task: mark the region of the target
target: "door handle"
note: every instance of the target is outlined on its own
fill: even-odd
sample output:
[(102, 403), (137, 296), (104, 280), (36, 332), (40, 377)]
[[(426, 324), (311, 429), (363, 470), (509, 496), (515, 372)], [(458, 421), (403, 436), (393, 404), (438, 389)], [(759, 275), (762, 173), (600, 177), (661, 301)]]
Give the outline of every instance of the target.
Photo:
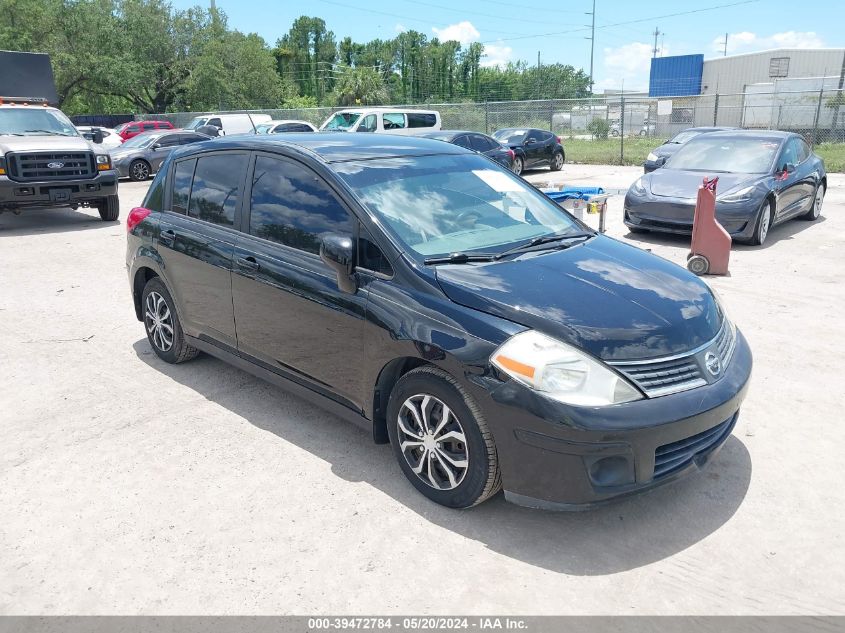
[(260, 269), (260, 264), (256, 261), (254, 257), (250, 256), (244, 258), (240, 257), (236, 257), (236, 263), (242, 268), (256, 271)]
[(173, 245), (175, 241), (176, 237), (176, 233), (172, 230), (168, 229), (159, 233), (159, 241), (168, 245)]

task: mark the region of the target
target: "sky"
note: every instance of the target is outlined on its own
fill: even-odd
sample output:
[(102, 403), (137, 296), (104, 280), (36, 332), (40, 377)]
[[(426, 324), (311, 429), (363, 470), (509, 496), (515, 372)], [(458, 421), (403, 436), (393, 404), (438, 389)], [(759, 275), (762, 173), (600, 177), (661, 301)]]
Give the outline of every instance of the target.
[[(494, 65), (521, 60), (536, 65), (539, 52), (541, 63), (565, 63), (590, 73), (590, 26), (593, 0), (529, 0), (525, 3), (515, 0), (310, 0), (306, 3), (274, 0), (216, 0), (218, 7), (227, 13), (230, 27), (262, 36), (271, 45), (288, 30), (293, 20), (303, 14), (322, 18), (338, 40), (348, 35), (359, 43), (377, 38), (388, 39), (409, 28), (443, 40), (454, 39), (466, 44), (477, 40), (486, 46), (482, 65)], [(706, 59), (722, 55), (726, 33), (728, 55), (782, 47), (798, 48), (845, 47), (845, 3), (841, 0), (814, 0), (811, 10), (803, 10), (802, 4), (787, 0), (713, 0), (657, 1), (595, 0), (596, 23), (594, 57), (595, 89), (637, 89), (647, 89), (649, 68), (657, 30), (658, 56), (703, 53)], [(174, 7), (181, 9), (200, 4), (208, 4), (211, 0), (171, 0)]]

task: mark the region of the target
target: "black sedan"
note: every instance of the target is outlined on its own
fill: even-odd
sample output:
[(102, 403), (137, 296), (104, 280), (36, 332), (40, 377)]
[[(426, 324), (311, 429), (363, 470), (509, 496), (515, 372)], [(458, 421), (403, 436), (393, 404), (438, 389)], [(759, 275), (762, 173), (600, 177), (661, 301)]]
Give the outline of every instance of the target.
[(437, 130), (418, 133), (415, 136), (445, 141), (464, 148), (484, 154), (509, 169), (513, 169), (516, 154), (514, 151), (505, 147), (494, 138), (477, 132), (456, 130)]
[(763, 244), (772, 226), (796, 217), (812, 221), (819, 217), (827, 185), (825, 166), (800, 135), (778, 131), (731, 131), (702, 135), (688, 142), (660, 169), (639, 178), (628, 190), (624, 204), (624, 222), (632, 232), (653, 231), (683, 234), (691, 234), (698, 187), (704, 177), (718, 176), (716, 214), (719, 221), (734, 240), (754, 244)]
[(210, 136), (187, 130), (168, 130), (166, 131), (145, 133), (135, 136), (110, 152), (113, 165), (118, 172), (120, 177), (127, 177), (135, 181), (143, 181), (148, 179), (152, 173), (156, 173), (164, 160), (176, 148), (192, 143), (211, 139)]
[(722, 127), (696, 127), (683, 130), (649, 153), (643, 165), (644, 171), (647, 173), (659, 168), (686, 143), (699, 135), (714, 132), (732, 130), (736, 128)]
[(553, 171), (558, 171), (562, 169), (565, 159), (565, 153), (561, 138), (548, 131), (532, 128), (506, 128), (495, 131), (492, 135), (497, 141), (515, 151), (516, 155), (514, 161), (513, 171), (519, 175), (523, 169), (528, 169), (548, 166)]

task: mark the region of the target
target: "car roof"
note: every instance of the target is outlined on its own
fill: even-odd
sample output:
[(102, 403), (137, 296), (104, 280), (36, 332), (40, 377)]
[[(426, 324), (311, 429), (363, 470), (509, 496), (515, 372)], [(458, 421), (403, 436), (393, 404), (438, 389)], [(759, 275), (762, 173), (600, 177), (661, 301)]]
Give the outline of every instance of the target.
[(797, 137), (801, 138), (800, 135), (790, 132), (775, 130), (758, 130), (736, 129), (729, 129), (710, 133), (706, 136), (709, 138), (723, 138), (740, 137), (770, 140), (781, 140), (793, 137)]
[(322, 132), (301, 132), (269, 135), (233, 135), (216, 138), (209, 143), (198, 144), (179, 154), (193, 153), (193, 149), (211, 149), (213, 144), (214, 149), (271, 150), (275, 147), (287, 147), (312, 154), (324, 162), (328, 163), (398, 157), (472, 153), (468, 150), (438, 140), (412, 136), (385, 134), (366, 134)]
[(475, 134), (483, 136), (487, 136), (485, 133), (468, 130), (425, 130), (423, 127), (423, 131), (416, 132), (412, 135), (419, 137), (442, 139), (450, 138), (451, 139), (460, 135)]
[(310, 125), (316, 127), (314, 124), (304, 120), (296, 120), (292, 119), (276, 120), (275, 119), (268, 121), (261, 121), (257, 124), (264, 125), (287, 124), (303, 124)]

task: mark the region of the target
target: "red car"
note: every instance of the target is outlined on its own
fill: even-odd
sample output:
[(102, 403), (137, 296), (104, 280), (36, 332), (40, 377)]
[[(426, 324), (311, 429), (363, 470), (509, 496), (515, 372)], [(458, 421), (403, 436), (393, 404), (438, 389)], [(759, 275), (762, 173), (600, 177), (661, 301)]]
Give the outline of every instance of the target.
[(169, 130), (175, 128), (169, 121), (155, 121), (136, 121), (123, 124), (116, 128), (117, 134), (125, 141), (142, 133), (160, 130)]

